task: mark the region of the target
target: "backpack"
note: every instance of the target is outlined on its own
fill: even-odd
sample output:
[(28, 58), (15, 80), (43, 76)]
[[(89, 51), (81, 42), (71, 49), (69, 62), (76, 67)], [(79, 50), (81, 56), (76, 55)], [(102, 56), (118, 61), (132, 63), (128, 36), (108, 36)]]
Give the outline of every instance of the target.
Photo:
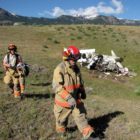
[[(19, 68), (23, 71), (23, 75), (27, 77), (29, 75), (30, 71), (29, 65), (25, 63), (19, 63), (18, 65), (18, 56), (20, 55), (16, 54), (15, 53), (16, 58), (16, 62), (15, 67), (14, 69)], [(8, 65), (10, 60), (9, 59), (10, 54), (8, 52), (7, 57), (8, 63)]]
[(28, 64), (24, 63), (25, 76), (27, 77), (28, 76), (30, 72), (30, 68)]
[(22, 75), (27, 77), (29, 75), (30, 71), (29, 65), (25, 63), (19, 63), (17, 66), (17, 70), (22, 71)]

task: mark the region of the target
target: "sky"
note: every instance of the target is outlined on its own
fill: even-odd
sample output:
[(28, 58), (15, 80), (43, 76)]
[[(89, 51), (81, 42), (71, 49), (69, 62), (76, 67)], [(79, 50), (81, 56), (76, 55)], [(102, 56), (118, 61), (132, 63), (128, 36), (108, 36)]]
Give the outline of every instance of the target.
[(103, 15), (114, 16), (118, 18), (133, 19), (137, 20), (140, 19), (140, 0), (0, 0), (0, 8), (2, 8), (12, 13), (13, 14), (25, 16), (34, 17), (39, 17), (54, 18), (63, 15), (79, 16), (83, 16), (88, 19), (96, 17), (98, 15)]

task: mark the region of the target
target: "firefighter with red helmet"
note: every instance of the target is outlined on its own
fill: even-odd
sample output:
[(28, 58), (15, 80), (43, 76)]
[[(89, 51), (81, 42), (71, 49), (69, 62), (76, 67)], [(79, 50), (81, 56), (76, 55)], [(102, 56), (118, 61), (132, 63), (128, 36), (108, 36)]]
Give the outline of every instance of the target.
[(82, 99), (86, 99), (86, 95), (84, 87), (84, 84), (81, 75), (80, 70), (76, 63), (77, 61), (80, 57), (80, 52), (78, 48), (74, 46), (69, 46), (63, 53), (63, 62), (62, 62), (55, 68), (53, 78), (52, 86), (55, 93), (55, 97), (54, 112), (56, 120), (56, 131), (61, 134), (64, 135), (65, 135), (67, 125), (70, 114), (72, 114), (73, 117), (79, 130), (82, 134), (83, 135), (83, 139), (90, 139), (91, 138), (91, 134), (94, 132), (93, 129), (88, 123), (86, 116), (86, 110), (82, 101)]
[[(6, 74), (4, 78), (4, 83), (8, 85), (8, 86), (11, 90), (11, 93), (13, 93), (15, 98), (21, 98), (21, 93), (24, 89), (24, 84), (26, 83), (22, 82), (22, 84), (19, 83), (19, 74), (17, 70), (17, 65), (20, 63), (22, 63), (22, 59), (20, 55), (17, 52), (17, 46), (14, 44), (9, 44), (8, 48), (8, 52), (5, 56), (3, 60), (3, 66), (5, 70), (5, 74)], [(21, 80), (23, 81), (25, 80)]]

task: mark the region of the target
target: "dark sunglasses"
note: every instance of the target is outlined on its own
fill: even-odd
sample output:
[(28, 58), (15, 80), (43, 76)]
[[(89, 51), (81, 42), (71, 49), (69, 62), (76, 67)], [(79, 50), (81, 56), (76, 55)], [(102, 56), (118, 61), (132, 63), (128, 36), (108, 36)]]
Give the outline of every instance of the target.
[(11, 50), (16, 51), (16, 49), (15, 49), (7, 49), (11, 51), (13, 51)]

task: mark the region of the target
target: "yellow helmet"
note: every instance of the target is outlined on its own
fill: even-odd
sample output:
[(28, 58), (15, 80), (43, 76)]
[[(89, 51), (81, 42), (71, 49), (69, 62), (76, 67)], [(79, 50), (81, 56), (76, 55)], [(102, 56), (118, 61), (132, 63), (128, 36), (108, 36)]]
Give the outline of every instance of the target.
[(16, 45), (12, 44), (9, 44), (8, 49), (8, 50), (12, 50), (16, 51), (17, 49)]

